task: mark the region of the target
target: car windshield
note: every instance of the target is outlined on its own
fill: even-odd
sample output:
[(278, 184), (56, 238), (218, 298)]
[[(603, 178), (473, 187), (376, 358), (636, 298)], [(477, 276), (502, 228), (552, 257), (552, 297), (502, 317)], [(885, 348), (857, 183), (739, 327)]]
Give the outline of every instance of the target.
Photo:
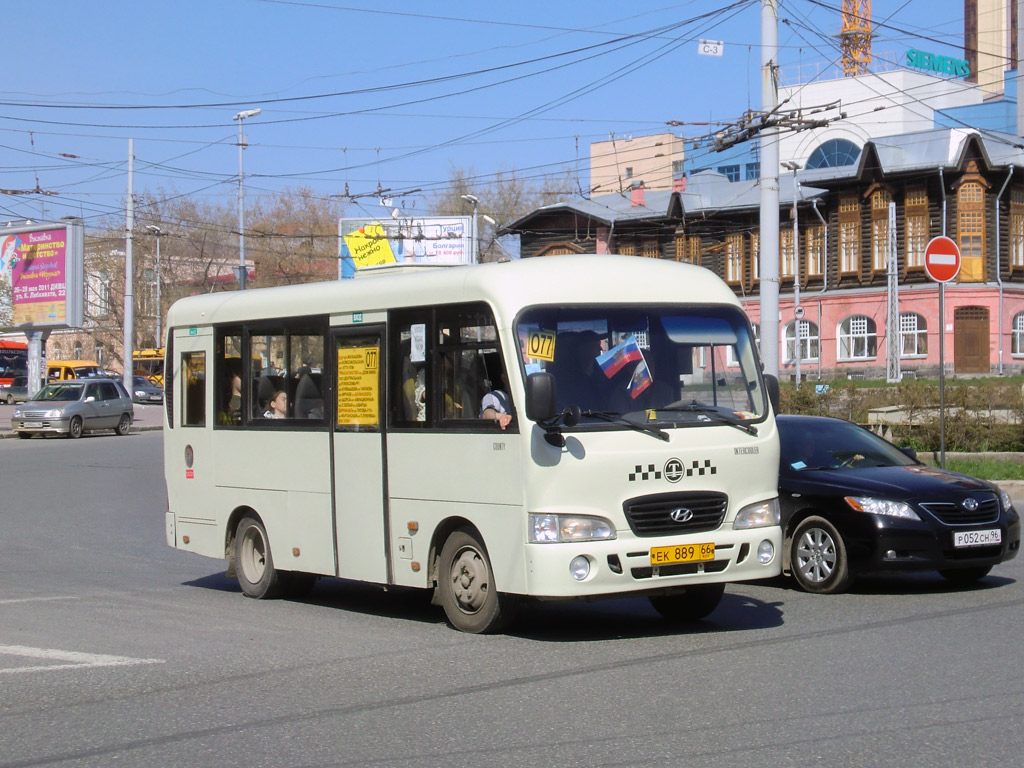
[(582, 413), (581, 424), (613, 423), (617, 418), (636, 423), (666, 426), (712, 426), (727, 423), (743, 425), (767, 416), (767, 401), (747, 317), (733, 306), (694, 307), (690, 306), (556, 307), (544, 306), (524, 310), (516, 325), (524, 375), (545, 371), (554, 375), (558, 409), (577, 405)]
[(56, 384), (50, 384), (43, 388), (34, 398), (37, 401), (75, 401), (80, 398), (83, 388), (83, 384), (65, 383), (60, 383)]
[(782, 418), (778, 423), (781, 445), (781, 465), (784, 470), (788, 468), (797, 471), (854, 469), (869, 467), (884, 467), (913, 465), (917, 463), (895, 446), (865, 429), (851, 423), (840, 421), (828, 421), (812, 422), (792, 421)]

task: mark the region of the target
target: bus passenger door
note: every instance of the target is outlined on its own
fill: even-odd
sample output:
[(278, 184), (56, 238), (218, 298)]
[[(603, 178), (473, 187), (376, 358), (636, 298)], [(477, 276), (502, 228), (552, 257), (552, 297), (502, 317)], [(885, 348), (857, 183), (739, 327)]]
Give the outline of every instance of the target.
[(333, 361), (336, 385), (334, 393), (332, 448), (334, 515), (334, 528), (339, 577), (388, 584), (389, 578), (386, 555), (386, 485), (384, 477), (383, 414), (384, 355), (383, 326), (336, 329), (333, 336)]

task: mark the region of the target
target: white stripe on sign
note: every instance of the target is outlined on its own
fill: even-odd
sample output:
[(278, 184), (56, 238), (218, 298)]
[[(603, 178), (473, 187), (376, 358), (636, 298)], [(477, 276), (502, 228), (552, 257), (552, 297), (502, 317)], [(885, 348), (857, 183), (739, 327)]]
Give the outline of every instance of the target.
[(949, 265), (951, 266), (956, 264), (956, 254), (951, 253), (947, 254), (943, 253), (934, 253), (929, 254), (928, 259), (929, 264), (942, 265)]
[(66, 651), (19, 646), (0, 646), (0, 658), (6, 655), (51, 662), (41, 665), (0, 668), (0, 674), (102, 667), (127, 666), (166, 663), (160, 659), (143, 659), (127, 657)]

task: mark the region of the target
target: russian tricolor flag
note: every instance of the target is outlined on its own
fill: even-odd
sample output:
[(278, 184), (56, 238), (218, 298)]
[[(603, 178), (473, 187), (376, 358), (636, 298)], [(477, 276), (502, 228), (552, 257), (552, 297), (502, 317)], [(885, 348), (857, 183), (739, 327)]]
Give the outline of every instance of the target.
[(643, 360), (643, 355), (634, 335), (630, 337), (613, 348), (597, 357), (597, 361), (607, 378), (611, 378), (629, 363)]
[(641, 356), (641, 360), (635, 369), (628, 385), (627, 390), (633, 400), (635, 399), (654, 382), (645, 360)]

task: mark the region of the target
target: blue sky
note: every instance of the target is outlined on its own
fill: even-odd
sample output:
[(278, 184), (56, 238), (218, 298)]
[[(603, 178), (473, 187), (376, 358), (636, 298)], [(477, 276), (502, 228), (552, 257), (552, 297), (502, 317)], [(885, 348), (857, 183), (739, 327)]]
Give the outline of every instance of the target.
[[(760, 106), (760, 7), (758, 1), (624, 2), (401, 2), (366, 4), (348, 0), (135, 0), (37, 0), (4, 4), (4, 77), (0, 84), (0, 189), (45, 191), (56, 194), (0, 194), (0, 219), (83, 216), (89, 224), (122, 209), (127, 186), (128, 138), (135, 138), (135, 192), (162, 189), (228, 203), (235, 199), (238, 167), (236, 112), (259, 107), (263, 113), (246, 121), (245, 173), (248, 196), (304, 185), (323, 195), (371, 195), (379, 186), (391, 190), (406, 211), (429, 213), (429, 194), (443, 185), (453, 167), (472, 169), (484, 187), (497, 171), (535, 178), (567, 166), (578, 170), (584, 190), (590, 141), (668, 131), (693, 139), (715, 129), (694, 123), (735, 120), (744, 110)], [(962, 55), (963, 2), (950, 0), (874, 0), (875, 58), (899, 60), (910, 46), (958, 57)], [(793, 0), (780, 6), (780, 58), (784, 83), (834, 70), (840, 0)], [(722, 58), (697, 55), (700, 38), (725, 41)], [(380, 212), (374, 196), (347, 205), (349, 217)], [(688, 123), (668, 129), (670, 119)]]

